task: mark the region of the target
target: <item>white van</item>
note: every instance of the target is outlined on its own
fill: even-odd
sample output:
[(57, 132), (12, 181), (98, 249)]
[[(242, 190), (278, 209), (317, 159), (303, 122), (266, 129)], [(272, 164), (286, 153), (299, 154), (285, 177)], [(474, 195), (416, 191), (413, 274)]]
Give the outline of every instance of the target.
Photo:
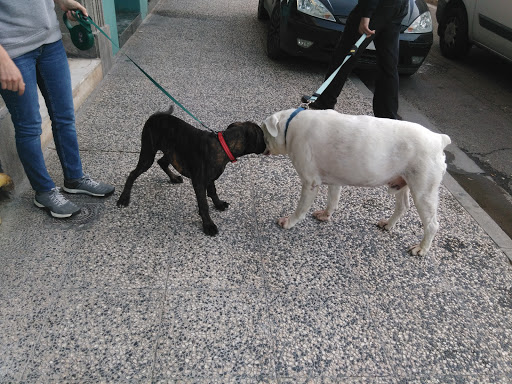
[(484, 48), (512, 62), (512, 0), (438, 0), (436, 15), (438, 23), (438, 34), (440, 38), (440, 47), (442, 54), (446, 57), (454, 59), (465, 57), (473, 43)]

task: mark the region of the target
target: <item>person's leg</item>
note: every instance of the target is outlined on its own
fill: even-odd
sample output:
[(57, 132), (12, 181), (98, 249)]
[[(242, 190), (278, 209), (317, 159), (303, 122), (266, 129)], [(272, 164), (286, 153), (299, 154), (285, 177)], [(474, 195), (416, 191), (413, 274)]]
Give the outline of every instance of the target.
[(62, 167), (65, 179), (77, 179), (83, 176), (82, 168), (75, 126), (75, 119), (71, 80), (70, 72), (67, 57), (61, 39), (60, 41), (51, 44), (43, 45), (41, 55), (37, 62), (37, 82), (44, 97), (52, 124), (52, 128), (53, 136), (56, 148)]
[(376, 35), (375, 42), (377, 57), (377, 75), (373, 100), (373, 108), (375, 116), (384, 118), (399, 119), (398, 112), (399, 77), (397, 68), (399, 59), (399, 42), (400, 24), (390, 23), (388, 26), (380, 30)]
[(18, 57), (13, 60), (20, 71), (26, 86), (24, 94), (19, 97), (18, 93), (6, 90), (0, 90), (0, 92), (11, 115), (12, 122), (15, 128), (15, 138), (17, 151), (21, 162), (32, 187), (37, 192), (47, 192), (56, 187), (48, 172), (45, 163), (41, 145), (40, 136), (42, 132), (41, 125), (42, 121), (39, 110), (38, 96), (36, 78), (36, 62), (41, 50), (37, 49), (33, 51)]
[(52, 123), (52, 128), (54, 140), (64, 174), (64, 192), (86, 194), (99, 197), (110, 196), (114, 191), (115, 187), (94, 180), (83, 174), (75, 125), (75, 116), (70, 72), (66, 54), (61, 39), (57, 42), (43, 46), (42, 53), (38, 61), (37, 72), (37, 81), (45, 100)]
[(2, 96), (11, 115), (15, 131), (16, 148), (20, 159), (30, 183), (36, 194), (34, 201), (35, 206), (48, 210), (53, 217), (62, 218), (70, 217), (79, 213), (80, 208), (62, 196), (56, 187), (47, 170), (41, 145), (40, 136), (42, 132), (41, 125), (42, 121), (40, 113), (37, 88), (37, 62), (43, 48), (39, 48), (13, 60), (20, 71), (26, 86), (24, 94), (20, 96), (17, 92), (0, 90)]
[[(361, 18), (358, 5), (349, 14), (344, 31), (335, 48), (325, 78), (326, 79), (340, 66), (360, 36), (358, 31)], [(349, 59), (342, 67), (336, 76), (312, 105), (313, 108), (322, 109), (333, 109), (346, 81), (350, 73), (356, 64), (359, 56), (365, 49), (371, 40), (366, 40), (359, 49), (356, 54)]]
[(375, 42), (377, 58), (377, 74), (373, 102), (373, 110), (376, 117), (399, 119), (398, 110), (399, 78), (398, 72), (399, 52), (399, 38), (401, 26), (401, 22), (407, 13), (408, 7), (408, 0), (402, 0), (400, 4), (387, 5), (383, 3), (375, 12), (375, 16), (370, 23), (370, 28), (376, 30)]

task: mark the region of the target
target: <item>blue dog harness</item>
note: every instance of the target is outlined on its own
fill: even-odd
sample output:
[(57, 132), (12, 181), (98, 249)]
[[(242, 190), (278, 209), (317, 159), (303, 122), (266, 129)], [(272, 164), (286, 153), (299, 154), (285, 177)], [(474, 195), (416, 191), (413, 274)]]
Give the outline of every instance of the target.
[(301, 107), (299, 107), (290, 115), (286, 123), (284, 135), (285, 141), (286, 144), (286, 137), (288, 128), (291, 121), (298, 113), (305, 110), (305, 108)]

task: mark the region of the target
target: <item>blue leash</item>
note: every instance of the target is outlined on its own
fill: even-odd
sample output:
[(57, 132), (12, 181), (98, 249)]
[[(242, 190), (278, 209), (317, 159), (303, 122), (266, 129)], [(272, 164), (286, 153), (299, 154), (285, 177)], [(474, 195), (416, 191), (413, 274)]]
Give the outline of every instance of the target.
[(354, 45), (351, 49), (349, 53), (345, 58), (341, 65), (328, 77), (316, 92), (312, 95), (308, 101), (305, 106), (307, 108), (308, 105), (316, 100), (328, 86), (332, 81), (338, 73), (342, 67), (349, 59), (351, 57), (356, 53), (362, 43), (367, 37), (364, 33)]
[(364, 33), (357, 41), (351, 49), (341, 64), (323, 83), (320, 87), (310, 98), (307, 103), (303, 104), (294, 111), (289, 117), (286, 123), (284, 135), (286, 145), (286, 138), (289, 125), (292, 119), (299, 113), (304, 110), (308, 109), (310, 103), (314, 102), (322, 93), (328, 86), (332, 81), (338, 73), (344, 64), (356, 53), (360, 46), (367, 37)]

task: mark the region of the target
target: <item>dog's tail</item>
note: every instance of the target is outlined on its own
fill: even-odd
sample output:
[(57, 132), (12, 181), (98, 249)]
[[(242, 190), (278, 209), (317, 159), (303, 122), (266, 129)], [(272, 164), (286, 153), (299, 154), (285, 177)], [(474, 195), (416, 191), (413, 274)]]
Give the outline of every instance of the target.
[(441, 134), (441, 142), (443, 150), (447, 145), (449, 145), (451, 142), (451, 140), (449, 136), (445, 134)]
[(166, 112), (167, 114), (172, 115), (174, 110), (174, 106), (172, 103), (169, 108)]

